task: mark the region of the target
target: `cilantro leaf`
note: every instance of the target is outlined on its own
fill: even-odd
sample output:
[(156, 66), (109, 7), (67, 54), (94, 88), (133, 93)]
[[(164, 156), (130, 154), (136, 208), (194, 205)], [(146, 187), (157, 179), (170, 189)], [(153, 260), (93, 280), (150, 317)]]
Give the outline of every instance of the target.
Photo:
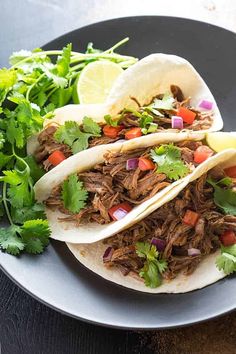
[(236, 271), (236, 243), (235, 245), (227, 247), (221, 247), (221, 255), (217, 257), (216, 262), (216, 264), (219, 270), (223, 270), (226, 275), (230, 274)]
[[(216, 182), (210, 178), (209, 177), (206, 181), (214, 187), (214, 203), (219, 207), (226, 213), (224, 214), (236, 215), (236, 192), (229, 188), (230, 189), (226, 189), (219, 187), (220, 182), (222, 185), (222, 180), (217, 182)], [(225, 182), (224, 178), (223, 184), (227, 186), (228, 186), (229, 181)]]
[(66, 121), (65, 124), (60, 126), (57, 130), (54, 135), (54, 138), (60, 143), (64, 143), (72, 147), (73, 144), (75, 140), (79, 138), (82, 133), (78, 124), (74, 121)]
[(20, 232), (20, 227), (14, 225), (7, 228), (0, 228), (0, 247), (8, 253), (14, 255), (18, 255), (24, 248), (24, 244), (20, 237), (16, 234)]
[(153, 123), (153, 117), (149, 114), (147, 112), (143, 112), (139, 120), (139, 124), (142, 129), (142, 133), (146, 135), (146, 134), (150, 133), (154, 133), (157, 130), (158, 126), (156, 123)]
[(12, 158), (12, 155), (7, 155), (1, 152), (0, 153), (0, 170), (10, 162)]
[(87, 149), (89, 145), (88, 141), (91, 136), (91, 134), (83, 133), (81, 133), (80, 137), (73, 143), (72, 148), (72, 153), (75, 154), (79, 152)]
[(72, 150), (73, 154), (74, 154), (83, 150), (87, 149), (89, 144), (89, 139), (93, 134), (86, 133), (81, 131), (80, 128), (79, 124), (74, 121), (66, 121), (64, 125), (60, 126), (55, 133), (54, 136), (57, 141), (61, 143), (64, 143), (70, 146)]
[(2, 68), (4, 69), (0, 69), (0, 90), (7, 90), (11, 88), (15, 83), (17, 79), (17, 76), (16, 71), (10, 69)]
[(35, 219), (46, 219), (45, 209), (43, 204), (36, 203), (34, 204), (29, 206), (25, 206), (21, 208), (16, 208), (12, 207), (11, 210), (11, 216), (14, 223), (22, 223), (28, 220)]
[(15, 143), (18, 148), (22, 148), (23, 147), (25, 142), (24, 139), (24, 133), (22, 127), (19, 126), (15, 120), (11, 119), (7, 127), (6, 134), (8, 140), (13, 146)]
[(83, 130), (84, 132), (92, 134), (94, 136), (100, 136), (101, 134), (101, 128), (92, 118), (85, 116), (83, 119)]
[(160, 147), (156, 148), (153, 150), (151, 150), (151, 157), (154, 162), (158, 164), (157, 172), (166, 174), (167, 177), (174, 180), (179, 180), (177, 179), (182, 178), (188, 174), (189, 170), (188, 168), (181, 159), (181, 153), (179, 149), (172, 144), (167, 144), (169, 145), (161, 145)]
[(48, 221), (46, 220), (37, 219), (35, 220), (31, 220), (25, 221), (21, 228), (20, 233), (23, 241), (25, 245), (25, 248), (26, 252), (30, 253), (35, 254), (41, 253), (45, 247), (49, 244), (49, 237), (51, 233), (51, 232), (48, 225)]
[(73, 90), (73, 87), (71, 86), (67, 88), (58, 88), (52, 95), (50, 99), (52, 103), (53, 103), (56, 108), (61, 107), (67, 104), (71, 98)]
[(144, 278), (145, 285), (152, 288), (155, 288), (161, 285), (161, 273), (162, 273), (166, 270), (167, 266), (167, 262), (166, 261), (162, 259), (158, 259), (159, 255), (159, 254), (155, 246), (147, 242), (137, 242), (136, 245), (136, 252), (139, 257), (144, 258), (145, 258), (145, 262), (143, 267), (140, 271), (139, 276), (140, 274), (140, 277)]
[(30, 57), (32, 54), (32, 52), (27, 50), (21, 50), (16, 52), (15, 53), (14, 51), (10, 57), (9, 61), (11, 65), (15, 65), (16, 64), (27, 57)]
[(67, 46), (62, 49), (62, 55), (60, 56), (58, 56), (57, 61), (56, 67), (58, 75), (64, 77), (68, 74), (69, 70), (70, 61), (72, 45), (70, 42)]
[(93, 43), (91, 42), (89, 42), (87, 46), (86, 53), (87, 54), (91, 54), (100, 53), (103, 52), (99, 49), (97, 49), (93, 48)]
[(85, 207), (87, 198), (88, 198), (88, 192), (83, 188), (83, 184), (82, 182), (78, 180), (78, 176), (76, 174), (72, 174), (74, 175), (69, 176), (69, 178), (63, 182), (62, 189), (62, 198), (64, 206), (67, 209), (73, 213), (77, 213), (82, 209)]
[(12, 171), (10, 170), (5, 170), (7, 171), (3, 171), (4, 177), (3, 176), (3, 181), (9, 184), (9, 186), (7, 192), (12, 206), (16, 208), (21, 208), (24, 206), (29, 206), (31, 205), (33, 200), (33, 196), (29, 186), (29, 182), (31, 182), (31, 178), (29, 177), (27, 173), (23, 173), (17, 170)]
[(5, 140), (3, 132), (0, 132), (0, 151), (3, 147), (5, 142)]
[(119, 122), (120, 119), (112, 119), (111, 115), (106, 115), (105, 114), (104, 119), (107, 124), (107, 125), (115, 127), (118, 126)]
[(165, 93), (162, 99), (159, 99), (155, 98), (153, 103), (149, 106), (151, 106), (151, 108), (165, 110), (172, 110), (173, 108), (173, 104), (175, 101), (171, 93), (167, 92), (168, 93)]
[(161, 285), (161, 280), (159, 272), (157, 267), (155, 263), (151, 261), (147, 262), (145, 262), (145, 263), (139, 274), (140, 276), (140, 277), (144, 278), (144, 281), (146, 286), (151, 288), (155, 288)]
[(34, 157), (35, 156), (29, 155), (28, 156), (24, 158), (24, 160), (28, 165), (30, 169), (30, 174), (34, 183), (36, 183), (45, 173), (45, 171), (37, 163)]

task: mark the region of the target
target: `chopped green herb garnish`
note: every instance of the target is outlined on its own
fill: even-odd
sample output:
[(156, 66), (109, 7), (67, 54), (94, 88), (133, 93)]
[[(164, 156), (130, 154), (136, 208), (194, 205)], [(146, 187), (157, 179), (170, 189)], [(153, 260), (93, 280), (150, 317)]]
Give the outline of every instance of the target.
[(158, 165), (157, 170), (158, 173), (162, 173), (166, 174), (167, 177), (171, 179), (177, 180), (180, 178), (182, 178), (188, 174), (189, 170), (188, 168), (181, 159), (181, 153), (179, 149), (172, 144), (167, 144), (169, 145), (162, 145), (159, 147), (152, 150), (151, 151), (151, 157), (154, 162)]
[(152, 288), (155, 288), (161, 285), (161, 274), (166, 270), (167, 266), (167, 262), (163, 259), (159, 259), (159, 254), (155, 246), (147, 242), (137, 242), (136, 245), (136, 252), (139, 257), (144, 258), (145, 258), (145, 263), (139, 274), (143, 279), (144, 277), (145, 285)]
[(236, 243), (235, 245), (227, 247), (222, 246), (221, 249), (221, 255), (217, 257), (216, 262), (216, 264), (219, 270), (223, 270), (226, 275), (230, 274), (236, 271)]
[(118, 119), (112, 119), (111, 115), (106, 115), (105, 114), (104, 119), (107, 124), (107, 125), (115, 127), (118, 126), (120, 120), (120, 116)]
[(158, 126), (156, 123), (153, 123), (153, 117), (145, 111), (144, 111), (139, 119), (139, 124), (142, 129), (142, 133), (145, 135), (149, 133), (153, 133), (157, 130)]
[(173, 110), (173, 104), (175, 101), (175, 100), (171, 93), (165, 93), (162, 99), (159, 99), (155, 98), (153, 103), (149, 106), (151, 106), (151, 108), (165, 110)]
[(69, 176), (69, 178), (63, 182), (62, 189), (62, 198), (64, 206), (67, 209), (73, 213), (77, 213), (82, 209), (85, 207), (87, 198), (88, 198), (88, 193), (85, 188), (84, 190), (83, 184), (82, 182), (78, 180), (78, 176), (76, 174), (72, 174), (74, 175)]
[(219, 185), (222, 185), (226, 187), (230, 186), (232, 184), (232, 180), (228, 177), (225, 178), (217, 182), (210, 178), (206, 179), (208, 180), (206, 181), (214, 187), (214, 203), (219, 207), (226, 213), (224, 214), (236, 215), (236, 192), (234, 191), (230, 188), (223, 188)]
[(82, 126), (83, 128), (83, 132), (80, 128), (80, 125), (74, 121), (68, 121), (63, 125), (58, 128), (54, 135), (54, 137), (58, 142), (66, 144), (71, 147), (73, 154), (77, 153), (88, 148), (89, 142), (89, 138), (93, 136), (100, 136), (101, 129), (99, 125), (90, 118), (88, 117), (84, 117)]

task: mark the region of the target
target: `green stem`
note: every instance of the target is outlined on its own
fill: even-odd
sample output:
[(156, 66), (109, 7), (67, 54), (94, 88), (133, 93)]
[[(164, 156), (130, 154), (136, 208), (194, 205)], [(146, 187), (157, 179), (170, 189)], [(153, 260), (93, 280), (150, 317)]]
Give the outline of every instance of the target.
[(41, 74), (37, 80), (28, 88), (26, 95), (26, 98), (29, 102), (29, 96), (31, 91), (40, 80), (45, 76), (47, 75), (44, 73), (42, 74)]
[(6, 213), (9, 221), (11, 225), (15, 225), (14, 224), (11, 217), (7, 202), (7, 185), (5, 181), (3, 184), (3, 202)]
[(73, 71), (77, 71), (78, 69), (78, 71), (84, 68), (86, 65), (85, 63), (82, 63), (71, 67), (71, 69), (69, 70)]
[(85, 60), (92, 59), (106, 59), (110, 60), (112, 59), (117, 61), (120, 62), (133, 59), (133, 60), (137, 60), (137, 59), (131, 56), (126, 56), (114, 53), (111, 54), (107, 53), (96, 53), (92, 54), (87, 54), (75, 56), (71, 58), (71, 63), (81, 62)]
[(116, 49), (124, 44), (129, 41), (129, 37), (127, 37), (117, 43), (112, 47), (103, 52), (103, 53), (107, 53), (112, 52)]
[(47, 96), (47, 101), (48, 99), (58, 88), (59, 87), (57, 87), (56, 87), (52, 89)]

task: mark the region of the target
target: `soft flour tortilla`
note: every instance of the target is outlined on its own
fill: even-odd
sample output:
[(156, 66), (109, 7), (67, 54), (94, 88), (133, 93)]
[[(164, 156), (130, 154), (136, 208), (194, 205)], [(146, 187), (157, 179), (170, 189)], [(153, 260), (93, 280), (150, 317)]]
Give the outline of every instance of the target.
[[(152, 54), (144, 58), (123, 72), (115, 82), (109, 96), (104, 104), (72, 104), (56, 109), (54, 118), (44, 122), (44, 126), (51, 124), (56, 124), (61, 125), (70, 120), (82, 123), (84, 116), (88, 116), (99, 122), (104, 122), (104, 116), (109, 113), (112, 117), (116, 115), (125, 108), (138, 108), (136, 103), (130, 97), (136, 98), (141, 105), (149, 104), (153, 97), (160, 93), (164, 93), (170, 90), (170, 85), (174, 84), (179, 86), (183, 92), (185, 97), (191, 97), (191, 104), (196, 107), (203, 98), (212, 101), (214, 104), (213, 110), (214, 118), (213, 124), (208, 131), (217, 131), (222, 129), (223, 123), (220, 113), (215, 100), (211, 92), (206, 84), (198, 73), (188, 61), (178, 56), (159, 53)], [(33, 154), (38, 144), (37, 139), (30, 139), (27, 148), (29, 154)]]
[(223, 121), (215, 100), (210, 90), (202, 78), (190, 63), (186, 60), (178, 56), (159, 53), (149, 55), (138, 62), (122, 73), (115, 83), (106, 102), (110, 109), (111, 115), (116, 114), (125, 107), (134, 108), (138, 109), (137, 104), (130, 97), (135, 97), (141, 105), (149, 104), (153, 97), (160, 93), (164, 93), (170, 90), (170, 85), (174, 84), (180, 87), (185, 97), (191, 97), (191, 105), (197, 108), (198, 104), (204, 99), (208, 100), (214, 103), (213, 111), (214, 115), (213, 125), (206, 131), (217, 131), (222, 129), (223, 125)]
[[(204, 138), (204, 134), (195, 133), (193, 134), (187, 133), (162, 133), (153, 136), (151, 140), (148, 135), (141, 139), (135, 139), (122, 143), (98, 146), (81, 152), (67, 159), (43, 176), (34, 186), (36, 200), (42, 202), (48, 198), (52, 189), (62, 183), (69, 175), (91, 169), (95, 165), (104, 161), (104, 154), (106, 151), (119, 152), (125, 152), (132, 149), (158, 145), (164, 143), (174, 142), (176, 143), (188, 139), (200, 140)], [(135, 207), (122, 219), (105, 225), (101, 225), (97, 223), (90, 223), (76, 227), (75, 223), (58, 221), (58, 217), (65, 217), (65, 214), (60, 213), (57, 209), (55, 212), (46, 207), (46, 212), (52, 232), (51, 237), (58, 240), (74, 243), (92, 243), (110, 236), (138, 221), (145, 210), (152, 208), (152, 204), (156, 204), (164, 195), (168, 194), (167, 198), (169, 198), (169, 192), (177, 185), (181, 183), (183, 179), (174, 182), (162, 190), (153, 197), (141, 204)], [(203, 168), (209, 163), (207, 162), (202, 164)]]
[[(205, 257), (198, 266), (196, 270), (191, 275), (187, 276), (183, 274), (179, 274), (176, 278), (170, 281), (163, 281), (163, 284), (159, 287), (153, 289), (145, 286), (144, 282), (137, 277), (134, 277), (130, 275), (124, 276), (118, 269), (114, 268), (107, 269), (104, 265), (102, 257), (108, 245), (104, 245), (102, 241), (91, 244), (77, 244), (67, 243), (68, 247), (74, 256), (86, 267), (102, 277), (115, 283), (134, 290), (151, 293), (183, 293), (202, 288), (215, 282), (225, 277), (227, 275), (222, 271), (218, 270), (215, 263), (217, 257), (220, 253), (220, 251)], [(167, 194), (155, 204), (154, 209), (153, 207), (143, 213), (141, 219), (148, 215), (153, 211), (167, 202), (175, 198), (183, 188), (185, 188), (188, 183), (200, 177), (204, 173), (216, 166), (219, 165), (224, 168), (235, 165), (236, 157), (236, 149), (231, 149), (217, 155), (210, 160), (208, 166), (203, 168), (197, 168), (189, 178), (179, 185), (172, 189), (168, 196)]]
[[(87, 116), (93, 118), (93, 120), (99, 122), (103, 120), (103, 118), (107, 113), (109, 109), (106, 104), (84, 104), (78, 105), (70, 104), (63, 107), (59, 108), (55, 110), (55, 117), (44, 121), (44, 127), (51, 125), (63, 125), (67, 121), (76, 121), (82, 123), (84, 117)], [(27, 154), (33, 155), (39, 144), (37, 139), (37, 135), (30, 138), (27, 143)]]

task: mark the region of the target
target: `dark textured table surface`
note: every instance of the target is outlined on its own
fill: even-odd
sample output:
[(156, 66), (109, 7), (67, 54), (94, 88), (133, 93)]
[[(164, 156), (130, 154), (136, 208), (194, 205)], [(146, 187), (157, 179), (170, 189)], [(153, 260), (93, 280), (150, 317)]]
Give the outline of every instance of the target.
[[(0, 277), (0, 354), (60, 354), (125, 353), (154, 353), (167, 354), (171, 353), (192, 354), (202, 353), (227, 354), (235, 353), (236, 341), (235, 331), (236, 327), (236, 318), (235, 313), (201, 324), (180, 329), (148, 332), (137, 332), (109, 329), (86, 324), (58, 313), (35, 300), (21, 290), (1, 272)], [(1, 33), (0, 38), (0, 66), (7, 65), (7, 58), (12, 51), (24, 48), (29, 49), (43, 44), (66, 32), (82, 26), (108, 17), (112, 12), (112, 1), (102, 1), (98, 2), (91, 0), (84, 1), (36, 0), (12, 0), (10, 1), (1, 1), (0, 18)], [(106, 7), (110, 11), (101, 13), (101, 9)], [(135, 11), (129, 11), (129, 15), (136, 14)]]

